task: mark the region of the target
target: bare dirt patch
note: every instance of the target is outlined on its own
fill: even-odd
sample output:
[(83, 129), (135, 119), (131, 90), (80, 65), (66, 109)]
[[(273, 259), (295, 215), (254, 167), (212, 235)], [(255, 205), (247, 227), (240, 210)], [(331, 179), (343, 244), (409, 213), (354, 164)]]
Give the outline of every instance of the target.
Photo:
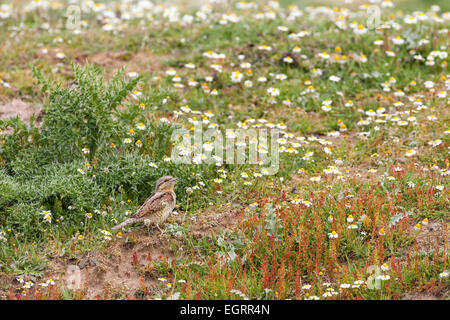
[(33, 114), (38, 114), (40, 108), (34, 105), (25, 102), (19, 99), (15, 99), (7, 103), (0, 104), (0, 119), (5, 119), (11, 117), (19, 116), (22, 120), (28, 123), (30, 119)]
[(141, 74), (145, 72), (154, 73), (162, 69), (164, 64), (163, 61), (171, 57), (167, 55), (159, 55), (149, 51), (140, 51), (134, 54), (124, 51), (118, 51), (114, 52), (109, 51), (105, 52), (99, 52), (92, 55), (82, 55), (77, 57), (76, 61), (80, 63), (84, 63), (86, 62), (100, 66), (107, 70), (107, 74), (112, 74), (124, 66), (126, 72), (137, 72)]
[(0, 276), (0, 300), (5, 300), (7, 299), (9, 294), (7, 290), (9, 281), (6, 276)]
[(404, 300), (441, 300), (441, 298), (437, 297), (437, 296), (426, 293), (408, 293), (401, 299)]
[[(117, 288), (121, 291), (133, 296), (142, 288), (142, 283), (149, 290), (156, 289), (158, 275), (154, 273), (143, 277), (141, 272), (137, 272), (139, 268), (141, 270), (149, 264), (149, 256), (154, 260), (166, 260), (170, 262), (174, 259), (181, 258), (180, 254), (173, 249), (183, 246), (183, 242), (166, 234), (161, 236), (156, 229), (151, 229), (150, 234), (144, 228), (134, 233), (137, 239), (135, 244), (127, 243), (126, 239), (128, 235), (110, 245), (101, 253), (93, 253), (89, 259), (95, 263), (94, 267), (86, 267), (84, 278), (87, 283), (88, 292), (86, 298), (91, 299), (104, 292), (105, 286), (108, 285), (112, 288)], [(191, 223), (191, 233), (194, 238), (199, 238), (209, 236), (213, 233), (226, 229), (231, 229), (235, 224), (237, 216), (235, 212), (229, 211), (219, 212), (219, 213), (211, 211), (202, 214), (194, 219)], [(177, 223), (181, 222), (182, 217), (177, 217)], [(138, 267), (135, 263), (137, 257)]]
[[(104, 248), (98, 251), (92, 251), (75, 259), (69, 259), (65, 258), (52, 260), (50, 264), (50, 271), (54, 279), (59, 279), (59, 283), (63, 283), (70, 286), (67, 281), (70, 277), (67, 270), (80, 268), (81, 276), (81, 284), (79, 289), (86, 291), (85, 299), (104, 299), (107, 287), (108, 298), (117, 298), (125, 295), (131, 297), (140, 296), (143, 287), (151, 293), (159, 292), (158, 280), (159, 275), (157, 271), (146, 272), (152, 261), (166, 261), (171, 262), (182, 257), (184, 250), (177, 250), (184, 246), (182, 239), (166, 234), (161, 235), (155, 227), (148, 230), (144, 227), (139, 227), (134, 231), (123, 235), (122, 239), (117, 239)], [(212, 209), (190, 218), (190, 234), (195, 238), (209, 237), (213, 234), (226, 229), (232, 229), (238, 220), (240, 213), (230, 210), (217, 212)], [(183, 221), (182, 214), (172, 219), (179, 224)]]
[[(450, 221), (448, 218), (445, 222), (441, 222), (431, 221), (426, 225), (421, 224), (421, 230), (419, 231), (415, 230), (415, 224), (414, 222), (410, 224), (408, 231), (411, 235), (415, 236), (416, 241), (419, 252), (430, 252), (436, 250), (444, 250), (449, 247), (449, 241), (448, 243), (449, 235), (448, 226)], [(445, 235), (445, 230), (447, 229), (447, 235)], [(445, 244), (445, 239), (447, 239), (447, 244)], [(447, 228), (443, 228), (446, 224)]]
[(421, 288), (416, 291), (409, 292), (405, 294), (402, 298), (402, 300), (448, 300), (450, 297), (450, 290), (449, 286), (444, 283), (446, 282), (437, 282), (439, 283), (434, 283), (427, 285), (425, 285)]
[(98, 65), (104, 67), (115, 68), (119, 68), (125, 64), (126, 62), (130, 60), (131, 56), (132, 55), (125, 51), (120, 51), (116, 52), (99, 52), (94, 54), (90, 56), (85, 56), (77, 57), (77, 60), (82, 63), (86, 61), (90, 63)]
[(232, 210), (226, 210), (219, 212), (215, 212), (214, 209), (210, 209), (197, 216), (194, 220), (192, 224), (192, 233), (194, 238), (198, 238), (208, 236), (221, 230), (231, 230), (235, 225), (239, 217), (239, 213)]
[[(124, 292), (130, 295), (136, 295), (136, 292), (144, 285), (149, 290), (157, 284), (156, 279), (157, 275), (144, 276), (138, 271), (149, 265), (148, 256), (155, 260), (167, 259), (171, 262), (174, 258), (175, 254), (170, 248), (171, 239), (152, 234), (146, 234), (144, 231), (136, 232), (137, 243), (131, 244), (126, 242), (126, 237), (115, 242), (100, 253), (93, 253), (88, 257), (84, 257), (90, 260), (89, 266), (82, 269), (84, 286), (87, 288), (87, 293), (86, 298), (92, 299), (99, 295), (102, 299), (106, 285), (118, 292)], [(78, 265), (84, 263), (86, 259), (81, 259)], [(90, 266), (92, 262), (95, 266)]]

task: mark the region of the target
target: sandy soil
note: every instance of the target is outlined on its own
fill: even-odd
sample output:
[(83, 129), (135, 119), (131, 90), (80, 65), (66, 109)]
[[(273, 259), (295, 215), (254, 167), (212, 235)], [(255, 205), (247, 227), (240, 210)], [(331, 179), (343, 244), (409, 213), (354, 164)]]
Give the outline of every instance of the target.
[(5, 119), (11, 117), (18, 116), (27, 123), (29, 122), (31, 116), (34, 114), (38, 115), (40, 109), (39, 107), (25, 102), (19, 99), (15, 99), (11, 101), (0, 105), (0, 119)]

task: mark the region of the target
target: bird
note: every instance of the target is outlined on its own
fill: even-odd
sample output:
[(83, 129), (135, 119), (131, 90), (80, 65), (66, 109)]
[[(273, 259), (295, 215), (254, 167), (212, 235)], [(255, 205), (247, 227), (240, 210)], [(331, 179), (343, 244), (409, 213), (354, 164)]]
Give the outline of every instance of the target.
[(163, 233), (159, 225), (165, 221), (171, 213), (175, 206), (176, 202), (176, 195), (174, 191), (174, 186), (177, 180), (178, 179), (171, 176), (163, 176), (157, 180), (155, 190), (153, 194), (147, 198), (145, 202), (141, 206), (133, 215), (121, 223), (113, 227), (112, 230), (118, 230), (128, 225), (143, 222), (147, 225), (156, 224), (157, 228)]

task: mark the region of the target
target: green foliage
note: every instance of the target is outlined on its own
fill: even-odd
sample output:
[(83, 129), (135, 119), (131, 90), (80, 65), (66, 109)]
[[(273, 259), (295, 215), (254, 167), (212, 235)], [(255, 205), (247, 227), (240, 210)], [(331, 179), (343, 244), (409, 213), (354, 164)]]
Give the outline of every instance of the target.
[(78, 65), (73, 65), (73, 70), (75, 74), (75, 81), (71, 87), (63, 88), (59, 85), (52, 87), (37, 69), (33, 70), (36, 78), (44, 91), (48, 91), (48, 101), (44, 109), (46, 113), (42, 125), (41, 136), (42, 156), (48, 161), (66, 162), (81, 157), (81, 149), (85, 147), (90, 149), (89, 158), (94, 158), (99, 148), (108, 142), (115, 139), (123, 124), (118, 117), (118, 108), (138, 82), (139, 78), (123, 81), (123, 70), (119, 71), (107, 85), (100, 75), (100, 68), (92, 66), (82, 67)]

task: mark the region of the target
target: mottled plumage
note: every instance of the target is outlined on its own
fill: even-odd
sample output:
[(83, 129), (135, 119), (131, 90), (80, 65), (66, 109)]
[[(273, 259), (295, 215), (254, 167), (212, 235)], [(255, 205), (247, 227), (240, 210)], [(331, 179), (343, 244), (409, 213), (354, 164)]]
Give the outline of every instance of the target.
[(151, 224), (156, 224), (159, 229), (159, 224), (163, 223), (168, 217), (174, 208), (176, 203), (176, 195), (173, 189), (176, 179), (170, 176), (164, 176), (158, 180), (155, 188), (155, 192), (151, 195), (133, 215), (120, 224), (112, 228), (112, 230), (117, 230), (131, 224), (147, 221)]

